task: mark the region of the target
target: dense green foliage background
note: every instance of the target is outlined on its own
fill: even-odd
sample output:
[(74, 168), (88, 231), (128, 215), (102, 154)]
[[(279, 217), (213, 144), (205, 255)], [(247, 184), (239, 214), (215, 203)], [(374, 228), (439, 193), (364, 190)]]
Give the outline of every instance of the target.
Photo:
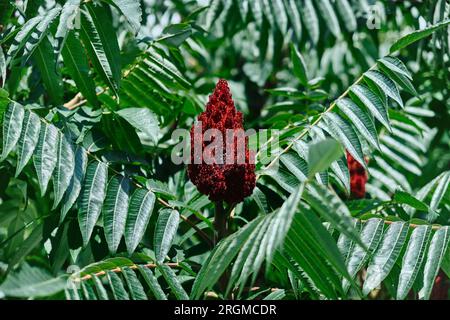
[[(0, 298), (105, 299), (410, 299), (448, 298), (450, 202), (450, 108), (450, 5), (448, 1), (259, 0), (165, 1), (153, 0), (51, 1), (0, 1), (0, 101), (2, 153), (0, 167)], [(214, 206), (187, 178), (185, 165), (175, 165), (170, 156), (178, 140), (171, 137), (174, 129), (189, 129), (203, 108), (219, 77), (228, 80), (238, 110), (244, 113), (245, 125), (280, 141), (279, 146), (254, 145), (257, 151), (257, 186), (252, 196), (236, 206), (229, 206), (228, 236), (214, 244)], [(365, 200), (349, 197), (350, 181), (344, 149), (368, 168), (369, 178)], [(437, 276), (440, 284), (433, 289)]]

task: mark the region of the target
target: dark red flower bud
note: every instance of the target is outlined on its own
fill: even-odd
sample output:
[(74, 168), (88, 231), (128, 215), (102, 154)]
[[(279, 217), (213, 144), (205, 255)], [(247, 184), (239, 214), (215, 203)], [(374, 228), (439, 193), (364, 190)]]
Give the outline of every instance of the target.
[(347, 152), (347, 162), (349, 170), (350, 176), (350, 189), (351, 197), (355, 199), (360, 199), (365, 197), (365, 185), (368, 179), (367, 174), (363, 166), (357, 161), (353, 158), (351, 154)]
[[(248, 138), (244, 136), (243, 118), (241, 112), (236, 111), (227, 81), (220, 79), (206, 106), (206, 110), (198, 116), (198, 123), (191, 128), (191, 162), (188, 166), (188, 176), (201, 193), (208, 195), (211, 201), (225, 201), (229, 203), (237, 203), (241, 201), (252, 193), (256, 183), (255, 166), (248, 148)], [(215, 129), (222, 135), (221, 156), (217, 157), (216, 148), (207, 148), (218, 138), (205, 138), (205, 132), (209, 129)], [(232, 139), (227, 139), (229, 134), (233, 134)], [(196, 145), (202, 148), (196, 151)]]

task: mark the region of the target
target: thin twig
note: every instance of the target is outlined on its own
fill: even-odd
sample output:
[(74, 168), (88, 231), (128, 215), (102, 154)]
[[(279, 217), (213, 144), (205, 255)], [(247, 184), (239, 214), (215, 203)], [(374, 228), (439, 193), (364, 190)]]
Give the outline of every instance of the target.
[[(70, 110), (72, 110), (80, 106), (85, 104), (87, 101), (88, 103), (87, 99), (84, 99), (81, 93), (82, 92), (79, 92), (69, 101), (63, 105), (65, 107)], [(102, 88), (99, 92), (96, 93), (97, 96), (99, 96), (107, 91), (107, 89), (106, 88)]]
[[(402, 222), (409, 223), (406, 221), (394, 221), (384, 220), (383, 218), (384, 223), (388, 225), (390, 225), (395, 222)], [(438, 225), (432, 225), (432, 230), (438, 230), (443, 226)], [(409, 224), (408, 226), (412, 228), (416, 228), (423, 225), (417, 224)], [(370, 220), (359, 220), (363, 223), (365, 223), (369, 221)]]
[[(244, 287), (243, 292), (252, 292), (257, 291), (262, 289), (264, 288), (258, 287)], [(279, 288), (270, 288), (270, 291), (273, 292), (280, 290)]]
[[(88, 274), (82, 277), (72, 279), (72, 281), (76, 282), (85, 281), (90, 279), (94, 276), (101, 276), (106, 274), (106, 271), (105, 271), (103, 270), (92, 274)], [(147, 263), (149, 264), (140, 265), (149, 268), (156, 268), (158, 264), (151, 263)], [(164, 265), (172, 268), (179, 267), (179, 263), (166, 263), (168, 264), (164, 264)], [(108, 270), (107, 271), (111, 271), (117, 273), (118, 273), (122, 272), (123, 268), (119, 267), (116, 268)], [(134, 265), (126, 266), (132, 269), (138, 269), (138, 265), (136, 264), (132, 264)]]
[(78, 104), (83, 100), (82, 97), (81, 93), (77, 93), (71, 100), (64, 104), (64, 107), (70, 110), (71, 110), (75, 109)]

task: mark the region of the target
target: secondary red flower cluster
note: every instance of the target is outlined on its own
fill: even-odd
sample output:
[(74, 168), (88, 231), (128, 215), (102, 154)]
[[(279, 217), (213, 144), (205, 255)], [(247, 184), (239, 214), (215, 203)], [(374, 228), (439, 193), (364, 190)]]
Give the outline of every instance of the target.
[[(232, 164), (225, 163), (221, 164), (214, 163), (210, 164), (205, 163), (203, 157), (200, 164), (194, 164), (194, 147), (196, 140), (201, 139), (202, 151), (212, 142), (204, 140), (204, 134), (207, 129), (217, 129), (222, 133), (223, 141), (223, 158), (226, 158), (227, 145), (226, 136), (226, 130), (231, 128), (234, 132), (243, 130), (243, 120), (242, 113), (236, 110), (232, 98), (227, 82), (221, 79), (218, 82), (213, 93), (209, 98), (205, 111), (198, 116), (198, 121), (201, 121), (201, 134), (194, 135), (195, 123), (191, 129), (191, 162), (188, 166), (188, 176), (201, 193), (208, 195), (211, 201), (225, 201), (229, 203), (239, 203), (246, 197), (251, 195), (256, 183), (255, 170), (255, 164), (250, 162), (250, 155), (248, 147), (248, 137), (245, 138), (245, 163), (238, 164), (235, 160)], [(236, 161), (238, 154), (237, 141), (233, 138), (233, 146), (228, 146), (229, 150), (234, 150), (234, 157)]]
[(448, 296), (448, 292), (450, 288), (450, 283), (449, 278), (445, 273), (444, 271), (440, 270), (435, 280), (433, 288), (431, 294), (430, 299), (433, 300), (446, 300)]
[(347, 162), (349, 170), (350, 176), (350, 185), (351, 197), (355, 199), (360, 199), (365, 197), (365, 185), (368, 179), (367, 174), (363, 166), (357, 161), (353, 158), (351, 154), (347, 152)]

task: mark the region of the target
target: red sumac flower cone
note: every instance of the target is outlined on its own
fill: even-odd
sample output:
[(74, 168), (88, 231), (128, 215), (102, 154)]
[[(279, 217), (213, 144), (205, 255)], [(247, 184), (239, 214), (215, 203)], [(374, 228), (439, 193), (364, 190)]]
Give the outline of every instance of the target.
[(350, 176), (350, 187), (351, 197), (355, 199), (360, 199), (365, 197), (365, 186), (368, 179), (367, 173), (362, 165), (357, 161), (353, 158), (351, 154), (347, 152), (347, 162), (349, 170)]
[[(250, 161), (252, 156), (248, 148), (248, 137), (241, 136), (244, 148), (239, 148), (238, 135), (244, 133), (242, 113), (236, 110), (227, 81), (220, 79), (217, 84), (213, 93), (209, 98), (205, 111), (198, 116), (198, 122), (191, 127), (191, 162), (188, 166), (188, 176), (201, 193), (208, 195), (211, 201), (225, 201), (229, 203), (239, 203), (246, 197), (251, 195), (256, 183), (254, 162)], [(209, 129), (215, 129), (221, 132), (222, 140), (221, 148), (222, 154), (220, 161), (215, 161), (216, 150), (208, 148), (216, 139), (205, 139), (205, 132)], [(196, 142), (202, 149), (201, 158), (194, 161), (199, 154), (195, 149)], [(227, 131), (235, 134), (231, 140), (227, 141)], [(231, 163), (226, 158), (232, 159)]]

